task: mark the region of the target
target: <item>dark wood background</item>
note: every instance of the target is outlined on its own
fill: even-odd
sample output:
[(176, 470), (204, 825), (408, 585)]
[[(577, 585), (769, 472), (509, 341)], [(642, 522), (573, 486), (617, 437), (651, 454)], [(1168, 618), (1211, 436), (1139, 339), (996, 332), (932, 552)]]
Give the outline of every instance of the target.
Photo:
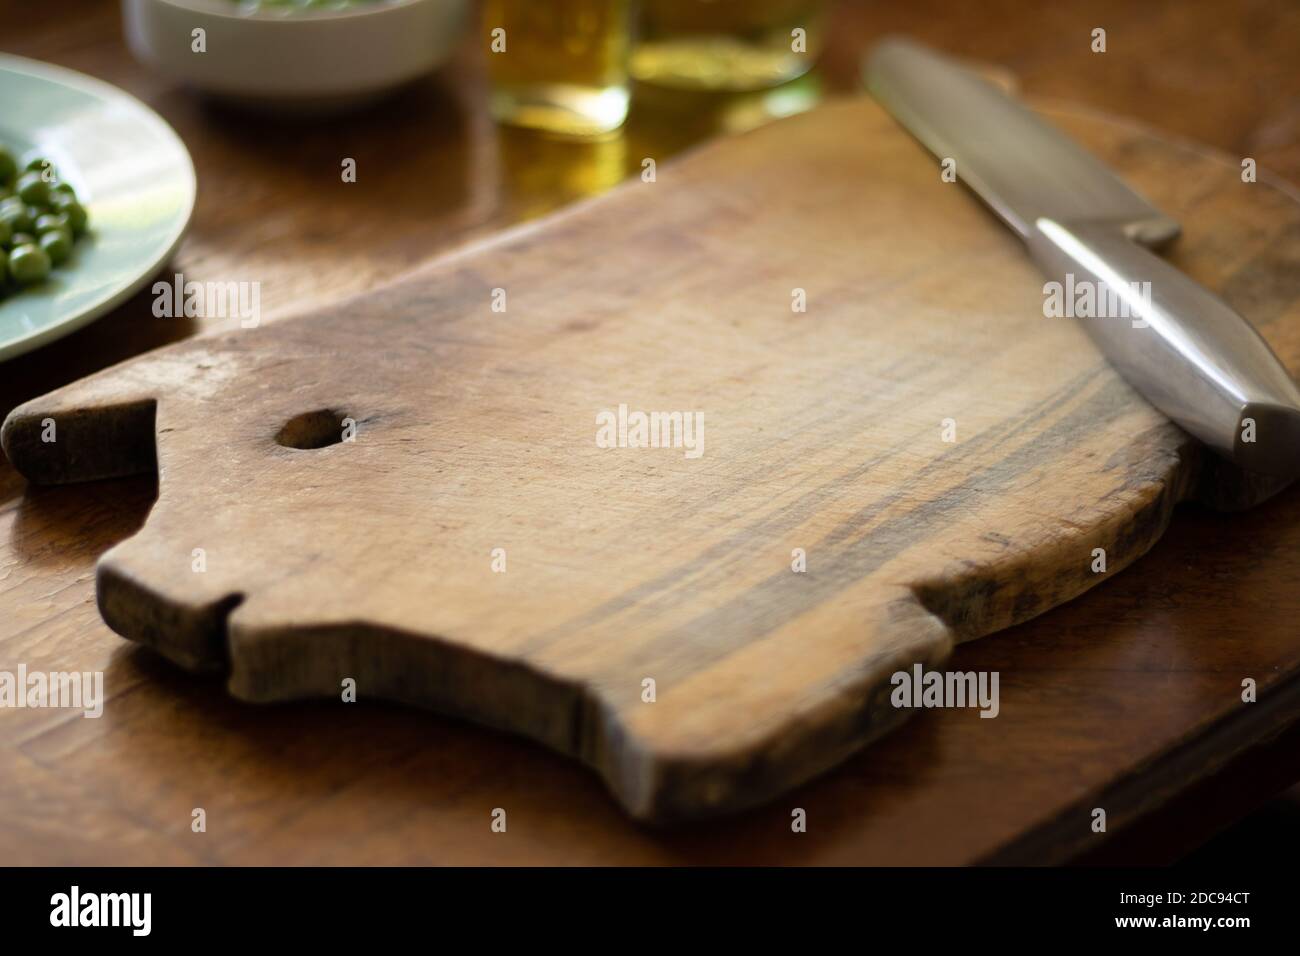
[[(0, 861), (18, 863), (610, 863), (701, 862), (882, 863), (1172, 859), (1300, 776), (1300, 492), (1294, 489), (1248, 514), (1221, 515), (1186, 507), (1154, 552), (1101, 588), (1029, 624), (958, 649), (952, 668), (1001, 671), (1003, 703), (996, 736), (980, 732), (974, 712), (928, 712), (832, 773), (774, 805), (734, 819), (660, 833), (627, 823), (588, 772), (536, 746), (434, 716), (381, 705), (248, 707), (228, 701), (218, 681), (184, 676), (109, 632), (94, 609), (94, 560), (143, 523), (157, 486), (144, 479), (35, 490), (0, 462), (0, 669), (104, 670), (112, 700), (103, 719), (89, 722), (60, 711), (0, 710)], [(486, 115), (477, 36), (442, 74), (359, 117), (309, 125), (259, 119), (210, 107), (132, 61), (121, 40), (118, 4), (99, 0), (0, 2), (0, 50), (59, 63), (116, 83), (149, 103), (175, 126), (196, 159), (200, 204), (175, 267), (193, 279), (260, 279), (269, 317), (375, 285), (452, 246), (612, 185), (651, 155), (661, 160), (717, 128), (711, 118), (635, 107), (625, 134), (599, 144), (566, 144), (496, 129)], [(1286, 0), (1048, 3), (840, 3), (817, 79), (829, 95), (855, 89), (859, 55), (874, 37), (898, 30), (1009, 72), (1025, 92), (1086, 104), (1258, 162), (1265, 175), (1300, 183), (1300, 6)], [(82, 331), (0, 368), (0, 410), (123, 358), (203, 330), (196, 320), (154, 319), (144, 295)], [(1271, 676), (1269, 696), (1226, 717), (1204, 704), (1250, 675)], [(329, 190), (344, 155), (358, 159), (357, 190)], [(491, 808), (508, 808), (508, 835), (489, 832)], [(790, 807), (808, 810), (809, 833), (790, 833)], [(1091, 833), (1089, 810), (1110, 810), (1109, 833)], [(1091, 53), (1090, 30), (1107, 29), (1108, 53)], [(191, 833), (192, 808), (207, 810), (208, 833)]]

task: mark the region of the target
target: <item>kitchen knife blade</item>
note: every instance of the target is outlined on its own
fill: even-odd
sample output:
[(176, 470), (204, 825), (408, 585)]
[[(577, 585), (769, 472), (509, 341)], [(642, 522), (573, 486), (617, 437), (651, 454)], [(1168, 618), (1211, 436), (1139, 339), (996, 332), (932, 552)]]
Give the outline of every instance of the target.
[(1093, 156), (983, 78), (918, 43), (893, 38), (879, 43), (868, 57), (864, 75), (871, 94), (934, 155), (955, 161), (955, 174), (1025, 241), (1032, 259), (1064, 289), (1092, 288), (1094, 303), (1109, 303), (1107, 314), (1079, 320), (1119, 372), (1158, 409), (1221, 456), (1249, 470), (1284, 477), (1300, 475), (1300, 393), (1288, 372), (1249, 323), (1212, 293), (1150, 251), (1176, 238), (1180, 226), (1128, 187)]

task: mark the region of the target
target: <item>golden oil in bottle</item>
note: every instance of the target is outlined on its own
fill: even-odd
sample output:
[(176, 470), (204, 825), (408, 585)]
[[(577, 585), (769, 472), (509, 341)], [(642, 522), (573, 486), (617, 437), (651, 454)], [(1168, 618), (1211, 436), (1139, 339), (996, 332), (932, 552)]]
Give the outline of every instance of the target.
[(810, 69), (822, 43), (823, 10), (821, 0), (642, 0), (635, 44), (630, 62), (631, 75), (639, 82), (680, 89), (743, 92), (771, 88), (799, 77)]
[(616, 129), (626, 120), (629, 98), (627, 66), (630, 22), (630, 0), (487, 0), (483, 8), (483, 25), (488, 45), (488, 63), (492, 84), (491, 103), (494, 116), (501, 122), (567, 135), (584, 137), (601, 135)]

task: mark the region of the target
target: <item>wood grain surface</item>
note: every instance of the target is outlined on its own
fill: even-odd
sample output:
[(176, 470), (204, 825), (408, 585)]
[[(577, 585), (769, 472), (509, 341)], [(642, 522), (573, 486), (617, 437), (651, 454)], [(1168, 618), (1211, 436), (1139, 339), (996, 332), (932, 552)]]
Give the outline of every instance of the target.
[[(1222, 772), (1236, 751), (1263, 748), (1295, 715), (1273, 711), (1274, 727), (1235, 708), (1205, 709), (1206, 696), (1227, 701), (1243, 673), (1274, 674), (1278, 690), (1294, 685), (1300, 506), (1294, 490), (1241, 516), (1181, 510), (1169, 535), (1134, 570), (1035, 622), (956, 649), (952, 667), (1004, 670), (1004, 702), (997, 742), (982, 736), (973, 713), (929, 712), (790, 800), (728, 822), (655, 835), (628, 825), (589, 774), (539, 748), (466, 726), (372, 704), (348, 713), (314, 703), (281, 707), (277, 722), (227, 699), (219, 682), (200, 682), (127, 649), (97, 619), (91, 570), (97, 556), (141, 526), (155, 490), (148, 478), (33, 490), (7, 468), (0, 475), (0, 666), (106, 669), (112, 704), (104, 721), (71, 720), (58, 712), (5, 711), (0, 859), (28, 862), (937, 862), (1065, 859), (1109, 843), (1190, 783)], [(300, 187), (297, 206), (276, 199), (305, 177), (334, 178), (340, 153), (319, 130), (280, 128), (211, 111), (132, 62), (121, 45), (114, 5), (63, 0), (32, 7), (0, 41), (5, 50), (51, 60), (118, 82), (162, 111), (195, 151), (203, 184), (195, 228), (176, 265), (200, 278), (277, 277), (265, 286), (268, 310), (371, 286), (459, 240), (612, 184), (645, 155), (663, 156), (707, 131), (679, 119), (635, 115), (625, 138), (578, 148), (495, 132), (481, 117), (482, 85), (471, 53), (454, 69), (379, 111), (337, 125), (329, 135), (356, 141), (381, 128), (400, 148), (357, 186), (378, 196), (400, 195), (413, 170), (428, 178), (426, 189), (403, 196), (413, 214), (355, 223), (365, 234), (342, 265), (322, 248), (345, 240), (317, 229), (326, 200)], [(1300, 77), (1288, 66), (1299, 35), (1296, 8), (1284, 3), (1063, 3), (1029, 14), (1017, 3), (962, 6), (922, 3), (842, 5), (821, 76), (829, 89), (847, 89), (856, 79), (858, 53), (872, 37), (901, 28), (954, 53), (995, 61), (1018, 75), (1023, 88), (1124, 114), (1259, 160), (1262, 168), (1300, 179)], [(0, 385), (4, 408), (156, 344), (192, 335), (200, 322), (152, 319), (144, 297), (64, 342), (6, 367)], [(1225, 809), (1204, 803), (1180, 837), (1225, 823)], [(1111, 51), (1096, 58), (1079, 39), (1099, 22), (1110, 30)], [(1086, 812), (1102, 800), (1110, 810), (1111, 834), (1089, 833)], [(487, 814), (494, 805), (511, 808), (510, 837), (490, 833)], [(205, 805), (214, 823), (203, 836), (189, 831), (190, 809)], [(789, 804), (809, 810), (810, 832), (790, 834)], [(1218, 729), (1230, 738), (1209, 755), (1192, 747)], [(1262, 799), (1270, 791), (1237, 776), (1233, 790)], [(1139, 801), (1132, 792), (1154, 773), (1164, 782)], [(287, 250), (303, 247), (305, 268)]]

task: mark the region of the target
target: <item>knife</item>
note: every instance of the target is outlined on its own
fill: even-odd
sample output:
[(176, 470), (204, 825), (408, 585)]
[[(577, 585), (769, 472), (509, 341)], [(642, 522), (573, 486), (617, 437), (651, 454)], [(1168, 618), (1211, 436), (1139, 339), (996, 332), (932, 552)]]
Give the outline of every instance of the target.
[(1142, 198), (1090, 154), (984, 79), (924, 46), (905, 39), (887, 39), (871, 50), (864, 75), (872, 95), (933, 154), (955, 161), (955, 174), (1019, 235), (1039, 267), (1064, 290), (1092, 288), (1094, 303), (1109, 303), (1106, 316), (1079, 319), (1111, 364), (1155, 407), (1219, 455), (1249, 470), (1287, 478), (1300, 474), (1300, 392), (1285, 368), (1251, 325), (1219, 298), (1152, 252), (1178, 237), (1180, 226)]

